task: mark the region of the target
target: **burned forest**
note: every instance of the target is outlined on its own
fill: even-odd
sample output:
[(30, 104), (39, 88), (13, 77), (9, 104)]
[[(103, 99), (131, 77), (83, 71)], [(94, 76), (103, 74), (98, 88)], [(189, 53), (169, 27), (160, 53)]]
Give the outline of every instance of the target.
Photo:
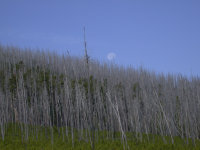
[(120, 138), (121, 142), (128, 148), (127, 141), (132, 139), (142, 141), (144, 135), (160, 135), (164, 142), (166, 136), (170, 137), (171, 144), (174, 142), (174, 137), (178, 136), (188, 142), (188, 139), (196, 140), (200, 140), (200, 81), (199, 77), (188, 77), (178, 74), (167, 74), (157, 73), (140, 68), (124, 67), (113, 64), (103, 63), (90, 59), (89, 64), (85, 63), (85, 58), (71, 56), (68, 54), (59, 55), (53, 52), (43, 51), (34, 49), (22, 49), (10, 46), (0, 46), (0, 130), (2, 141), (7, 133), (7, 128), (11, 125), (18, 126), (23, 134), (20, 140), (25, 141), (31, 136), (37, 137), (40, 131), (38, 127), (46, 127), (51, 130), (46, 136), (53, 140), (54, 136), (53, 131), (55, 128), (59, 129), (59, 133), (63, 140), (69, 139), (73, 143), (76, 135), (80, 141), (82, 140), (93, 144), (100, 138), (116, 140), (116, 138)]

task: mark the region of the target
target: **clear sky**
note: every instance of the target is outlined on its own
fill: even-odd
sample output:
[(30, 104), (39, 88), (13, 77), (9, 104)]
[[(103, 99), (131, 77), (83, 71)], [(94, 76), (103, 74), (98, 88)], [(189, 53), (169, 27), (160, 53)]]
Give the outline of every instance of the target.
[(88, 52), (91, 57), (100, 61), (109, 61), (108, 58), (115, 63), (125, 66), (131, 65), (135, 67), (143, 66), (144, 68), (158, 72), (171, 73), (181, 73), (190, 76), (191, 74), (200, 76), (200, 0), (53, 0), (0, 0), (0, 43), (3, 45), (10, 45), (31, 48), (39, 48), (55, 50), (59, 53), (69, 51), (70, 55), (83, 56), (83, 27), (86, 26), (86, 37), (88, 45)]

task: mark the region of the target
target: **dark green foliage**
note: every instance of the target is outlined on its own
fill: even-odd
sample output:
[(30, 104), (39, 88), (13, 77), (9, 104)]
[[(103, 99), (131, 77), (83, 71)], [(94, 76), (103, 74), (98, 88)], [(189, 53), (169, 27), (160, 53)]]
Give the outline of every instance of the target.
[(31, 69), (27, 69), (25, 73), (24, 71), (23, 78), (25, 82), (26, 82), (30, 80), (31, 78)]
[[(51, 88), (50, 77), (51, 75), (49, 70), (45, 70), (45, 71), (39, 69), (39, 67), (37, 67), (37, 72), (35, 74), (36, 76), (36, 80), (37, 90), (41, 91), (41, 88), (42, 90), (45, 85), (49, 94), (50, 92), (50, 86)], [(55, 86), (55, 82), (56, 82), (55, 80), (56, 78), (53, 74), (52, 77), (52, 87), (54, 90)]]
[(17, 72), (22, 70), (24, 67), (24, 63), (21, 59), (21, 61), (18, 61), (20, 62), (15, 65), (16, 69)]
[(74, 89), (75, 89), (75, 86), (76, 80), (72, 79), (71, 82), (71, 88)]
[(61, 87), (64, 87), (64, 83), (65, 75), (64, 74), (60, 74), (59, 79), (59, 80)]
[(95, 86), (94, 84), (94, 80), (92, 74), (89, 78), (90, 90), (91, 93), (94, 93), (94, 87), (95, 89), (94, 85)]
[[(61, 92), (64, 88), (64, 83), (65, 75), (64, 74), (60, 74), (57, 81), (57, 88), (58, 94), (61, 94)], [(56, 80), (53, 81), (54, 87), (56, 83)], [(55, 87), (54, 88), (55, 90)]]
[(132, 89), (133, 93), (132, 97), (133, 99), (139, 96), (140, 88), (139, 82), (137, 82), (133, 84)]
[(95, 102), (94, 98), (95, 90), (97, 89), (95, 89), (97, 82), (97, 80), (93, 78), (92, 74), (89, 78), (89, 83), (90, 87), (89, 85), (90, 90), (90, 94), (92, 102), (93, 106)]
[(16, 94), (17, 84), (17, 78), (16, 74), (12, 74), (9, 80), (9, 87), (10, 91), (12, 94)]
[(2, 88), (2, 91), (5, 92), (5, 76), (4, 71), (1, 71), (0, 69), (0, 86), (1, 84), (0, 88)]
[(100, 82), (101, 87), (100, 85), (100, 93), (103, 101), (105, 104), (106, 98), (107, 87), (106, 84), (103, 83), (102, 85)]
[(36, 81), (37, 87), (37, 89), (41, 91), (41, 87), (42, 89), (44, 84), (45, 79), (44, 76), (45, 78), (44, 73), (43, 71), (39, 71), (39, 73), (38, 71), (36, 75), (37, 75)]
[(85, 90), (86, 94), (87, 96), (88, 94), (88, 80), (86, 79), (82, 79), (83, 86)]

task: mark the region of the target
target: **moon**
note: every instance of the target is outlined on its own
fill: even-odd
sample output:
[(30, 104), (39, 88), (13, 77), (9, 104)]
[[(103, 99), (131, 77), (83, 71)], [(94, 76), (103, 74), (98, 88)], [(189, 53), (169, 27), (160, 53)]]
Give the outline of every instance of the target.
[(116, 54), (112, 52), (111, 52), (107, 54), (107, 59), (110, 61), (116, 58)]

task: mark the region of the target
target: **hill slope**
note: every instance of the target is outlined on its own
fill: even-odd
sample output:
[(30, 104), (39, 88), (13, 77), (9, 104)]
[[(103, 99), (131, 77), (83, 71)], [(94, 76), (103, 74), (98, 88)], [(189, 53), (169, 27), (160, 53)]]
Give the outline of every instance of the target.
[[(100, 133), (106, 131), (104, 137), (115, 139), (119, 131), (121, 139), (126, 145), (127, 140), (132, 137), (142, 141), (143, 134), (150, 135), (158, 135), (162, 136), (165, 142), (165, 136), (170, 136), (172, 144), (174, 141), (174, 136), (179, 136), (187, 142), (189, 138), (196, 140), (200, 138), (200, 81), (198, 77), (194, 77), (189, 79), (180, 75), (158, 75), (152, 72), (149, 72), (142, 69), (136, 70), (132, 68), (124, 68), (109, 64), (100, 64), (93, 60), (89, 62), (89, 69), (85, 63), (84, 59), (72, 57), (68, 55), (64, 56), (59, 56), (54, 53), (31, 50), (24, 50), (14, 47), (6, 47), (0, 46), (0, 120), (1, 136), (4, 141), (8, 124), (12, 124), (19, 123), (21, 131), (24, 133), (24, 139), (27, 140), (32, 133), (29, 129), (29, 126), (42, 126), (51, 128), (56, 127), (65, 127), (62, 131), (64, 136), (70, 136), (73, 144), (75, 132), (78, 132), (78, 138), (88, 141), (92, 139), (96, 141)], [(39, 130), (34, 130), (34, 134), (38, 134)], [(133, 135), (127, 136), (127, 132)]]

